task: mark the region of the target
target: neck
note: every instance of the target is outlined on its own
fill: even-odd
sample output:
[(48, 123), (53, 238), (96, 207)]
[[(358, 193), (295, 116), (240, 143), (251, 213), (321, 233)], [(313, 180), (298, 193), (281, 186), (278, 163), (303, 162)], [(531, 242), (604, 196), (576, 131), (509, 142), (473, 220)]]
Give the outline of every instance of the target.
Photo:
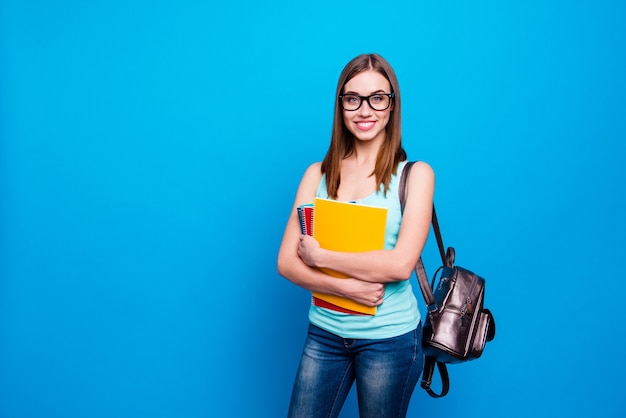
[(370, 164), (375, 166), (376, 159), (381, 145), (379, 141), (360, 141), (356, 140), (355, 143), (354, 151), (351, 157), (355, 160), (356, 165), (360, 166)]

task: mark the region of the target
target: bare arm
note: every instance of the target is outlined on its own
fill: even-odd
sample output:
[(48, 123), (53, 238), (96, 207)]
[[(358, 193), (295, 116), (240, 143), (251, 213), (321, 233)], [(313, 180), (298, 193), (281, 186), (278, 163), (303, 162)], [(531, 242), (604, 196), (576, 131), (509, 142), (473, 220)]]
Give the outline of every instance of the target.
[(321, 178), (321, 165), (317, 163), (310, 166), (304, 174), (297, 192), (294, 204), (287, 223), (279, 251), (277, 265), (279, 274), (295, 284), (308, 290), (345, 297), (368, 306), (376, 306), (382, 303), (382, 298), (384, 294), (384, 285), (380, 283), (375, 283), (352, 278), (340, 279), (326, 275), (317, 269), (304, 263), (298, 253), (298, 246), (302, 235), (297, 213), (297, 207), (302, 204), (309, 203), (314, 200), (316, 190)]
[(430, 229), (434, 189), (434, 174), (432, 168), (424, 162), (418, 162), (413, 167), (410, 174), (406, 204), (397, 242), (395, 248), (391, 250), (383, 250), (355, 253), (336, 252), (320, 248), (316, 240), (311, 237), (301, 237), (298, 252), (303, 261), (309, 266), (329, 268), (361, 280), (380, 283), (392, 282), (409, 279), (424, 246)]

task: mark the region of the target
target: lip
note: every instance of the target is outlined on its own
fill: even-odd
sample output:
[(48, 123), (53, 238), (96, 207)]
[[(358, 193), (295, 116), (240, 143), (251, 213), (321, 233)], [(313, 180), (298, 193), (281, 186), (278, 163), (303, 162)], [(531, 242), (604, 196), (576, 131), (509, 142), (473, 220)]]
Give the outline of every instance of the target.
[(375, 121), (367, 120), (363, 120), (365, 121), (357, 121), (355, 122), (356, 128), (360, 130), (361, 131), (368, 131), (374, 128), (375, 124), (376, 124)]

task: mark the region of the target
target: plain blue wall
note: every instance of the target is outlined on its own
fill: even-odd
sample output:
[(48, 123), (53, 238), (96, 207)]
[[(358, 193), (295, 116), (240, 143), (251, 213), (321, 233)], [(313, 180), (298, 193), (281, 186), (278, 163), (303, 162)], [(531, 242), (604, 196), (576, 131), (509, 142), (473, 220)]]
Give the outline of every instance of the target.
[[(398, 72), (403, 96), (404, 142), (411, 159), (427, 160), (437, 173), (436, 200), (445, 241), (457, 249), (457, 262), (488, 278), (487, 303), (497, 317), (498, 335), (479, 361), (451, 367), (451, 394), (435, 401), (417, 389), (409, 416), (556, 417), (616, 417), (626, 415), (623, 391), (625, 333), (622, 264), (625, 250), (626, 62), (625, 3), (617, 0), (557, 1), (432, 1), (288, 2), (63, 1), (5, 0), (0, 2), (0, 247), (0, 416), (10, 418), (191, 417), (284, 417), (304, 335), (309, 294), (277, 276), (274, 260), (300, 176), (308, 164), (323, 157), (329, 139), (335, 83), (344, 64), (359, 52), (378, 52), (387, 58)], [(431, 273), (439, 265), (432, 240), (424, 254)], [(356, 417), (355, 398), (350, 396), (342, 417)]]

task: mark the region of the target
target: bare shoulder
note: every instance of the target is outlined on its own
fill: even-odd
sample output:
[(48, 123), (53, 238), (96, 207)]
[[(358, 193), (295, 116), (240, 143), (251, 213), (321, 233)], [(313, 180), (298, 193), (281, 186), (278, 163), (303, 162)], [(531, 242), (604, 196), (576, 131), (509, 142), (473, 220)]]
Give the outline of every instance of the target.
[(431, 166), (427, 163), (423, 161), (418, 161), (413, 164), (410, 175), (412, 184), (414, 181), (429, 183), (433, 183), (435, 175), (433, 170)]
[(321, 168), (321, 162), (315, 162), (308, 167), (303, 175), (301, 183), (308, 184), (318, 184), (321, 179), (322, 175)]
[(405, 213), (412, 213), (416, 216), (428, 216), (421, 220), (429, 224), (428, 215), (434, 196), (435, 180), (434, 171), (428, 163), (420, 161), (414, 164), (411, 170), (408, 185), (407, 204)]
[(312, 176), (321, 178), (322, 175), (321, 170), (321, 162), (314, 162), (309, 166), (305, 172), (304, 176)]
[(300, 182), (296, 198), (296, 204), (309, 203), (314, 197), (317, 189), (322, 177), (321, 166), (321, 162), (317, 162), (310, 165), (306, 170)]

